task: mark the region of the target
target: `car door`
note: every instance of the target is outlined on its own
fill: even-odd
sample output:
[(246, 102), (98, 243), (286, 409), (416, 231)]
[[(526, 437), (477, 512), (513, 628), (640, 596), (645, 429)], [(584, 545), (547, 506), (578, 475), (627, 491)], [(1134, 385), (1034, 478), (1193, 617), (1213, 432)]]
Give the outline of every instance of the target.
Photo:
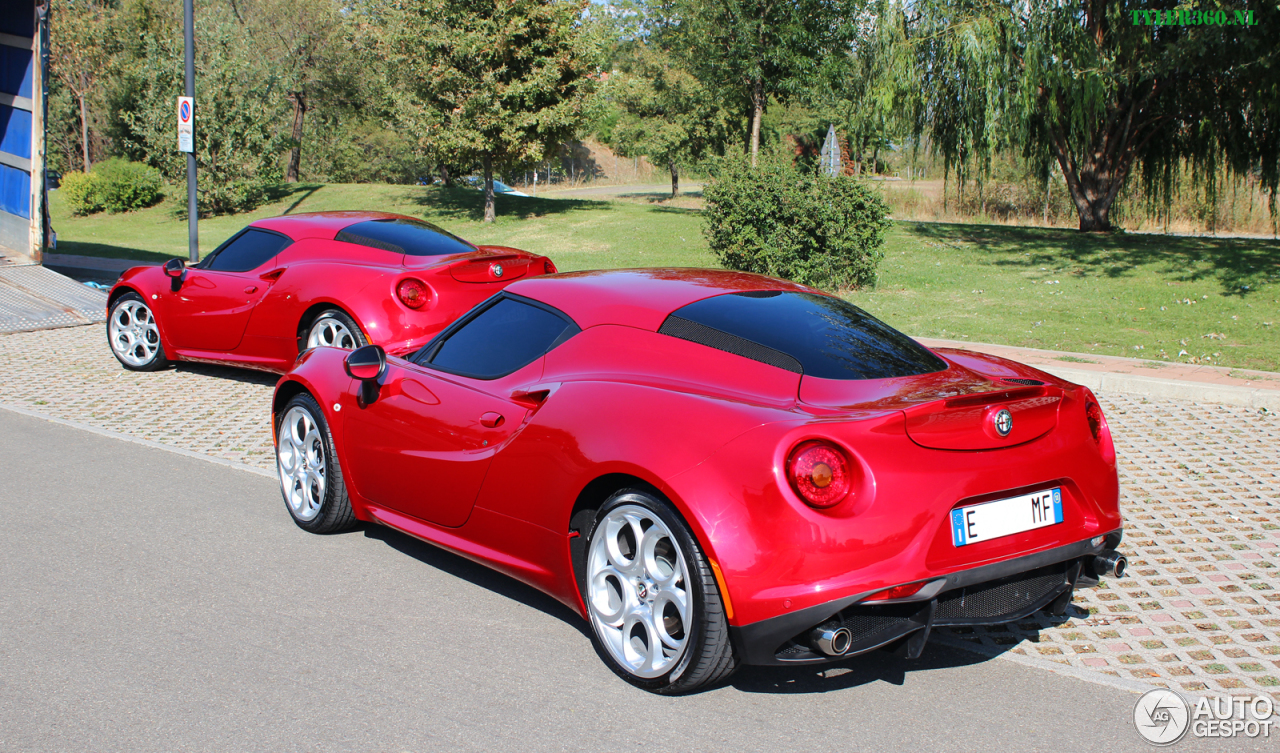
[(259, 276), (271, 270), (270, 263), (279, 251), (291, 243), (289, 238), (281, 234), (257, 228), (248, 228), (221, 245), (201, 265), (188, 268), (174, 291), (164, 293), (165, 305), (162, 309), (162, 323), (169, 338), (178, 348), (213, 351), (232, 351), (240, 344), (254, 307), (265, 295), (272, 282)]
[(524, 393), (541, 379), (543, 354), (579, 329), (561, 312), (518, 297), (501, 293), (441, 334), (411, 362), (392, 358), (373, 400), (356, 399), (363, 386), (354, 380), (344, 411), (344, 438), (351, 467), (348, 471), (357, 492), (370, 502), (437, 525), (456, 527), (465, 524), (496, 451), (523, 426), (533, 403)]

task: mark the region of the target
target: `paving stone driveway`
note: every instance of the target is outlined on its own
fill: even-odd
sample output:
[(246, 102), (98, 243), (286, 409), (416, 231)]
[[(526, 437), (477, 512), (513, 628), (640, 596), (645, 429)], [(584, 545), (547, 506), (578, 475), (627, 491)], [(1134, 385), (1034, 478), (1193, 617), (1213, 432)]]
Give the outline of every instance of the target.
[[(1111, 394), (1101, 396), (1117, 443), (1126, 520), (1125, 551), (1131, 555), (1131, 576), (1078, 592), (1069, 618), (1035, 617), (998, 629), (955, 629), (956, 637), (1089, 670), (1193, 691), (1280, 694), (1280, 417), (1250, 409)], [(236, 369), (186, 365), (162, 373), (138, 374), (123, 370), (108, 351), (101, 325), (0, 336), (0, 403), (270, 470), (273, 465), (267, 410), (275, 377)]]

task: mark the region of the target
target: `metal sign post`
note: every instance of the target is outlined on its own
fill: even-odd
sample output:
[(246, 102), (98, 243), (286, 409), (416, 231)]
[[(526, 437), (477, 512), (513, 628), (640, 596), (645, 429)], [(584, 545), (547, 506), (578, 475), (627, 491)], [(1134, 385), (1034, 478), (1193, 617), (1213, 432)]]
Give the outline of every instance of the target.
[[(194, 264), (199, 261), (197, 190), (197, 169), (194, 151), (194, 107), (195, 85), (194, 44), (194, 19), (193, 0), (184, 0), (185, 91), (185, 96), (179, 99), (179, 149), (187, 152), (187, 172), (189, 255), (190, 262)], [(186, 141), (183, 140), (183, 109), (185, 105), (186, 111)]]

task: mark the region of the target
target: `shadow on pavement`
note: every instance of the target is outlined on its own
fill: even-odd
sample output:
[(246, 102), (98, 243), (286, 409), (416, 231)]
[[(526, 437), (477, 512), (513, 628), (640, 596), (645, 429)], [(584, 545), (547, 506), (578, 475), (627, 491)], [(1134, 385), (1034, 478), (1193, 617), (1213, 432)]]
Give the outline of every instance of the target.
[(374, 524), (366, 524), (360, 529), (367, 538), (380, 541), (428, 566), (457, 577), (499, 595), (535, 609), (564, 622), (590, 638), (590, 633), (587, 623), (576, 613), (553, 598), (536, 589), (499, 572), (385, 526)]
[(278, 375), (268, 372), (218, 365), (183, 361), (175, 362), (173, 367), (175, 371), (190, 373), (222, 379), (266, 386), (274, 386), (279, 379)]

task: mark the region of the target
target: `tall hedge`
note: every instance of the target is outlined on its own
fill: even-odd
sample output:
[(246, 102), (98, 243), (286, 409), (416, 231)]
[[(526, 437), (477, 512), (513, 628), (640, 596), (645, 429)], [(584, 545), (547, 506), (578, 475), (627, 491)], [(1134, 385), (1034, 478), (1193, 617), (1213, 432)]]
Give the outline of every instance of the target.
[(788, 153), (777, 153), (762, 157), (754, 169), (745, 158), (724, 159), (704, 191), (704, 232), (711, 248), (726, 268), (765, 274), (831, 290), (874, 286), (885, 233), (890, 228), (889, 209), (879, 194), (851, 178), (818, 176), (796, 166)]

